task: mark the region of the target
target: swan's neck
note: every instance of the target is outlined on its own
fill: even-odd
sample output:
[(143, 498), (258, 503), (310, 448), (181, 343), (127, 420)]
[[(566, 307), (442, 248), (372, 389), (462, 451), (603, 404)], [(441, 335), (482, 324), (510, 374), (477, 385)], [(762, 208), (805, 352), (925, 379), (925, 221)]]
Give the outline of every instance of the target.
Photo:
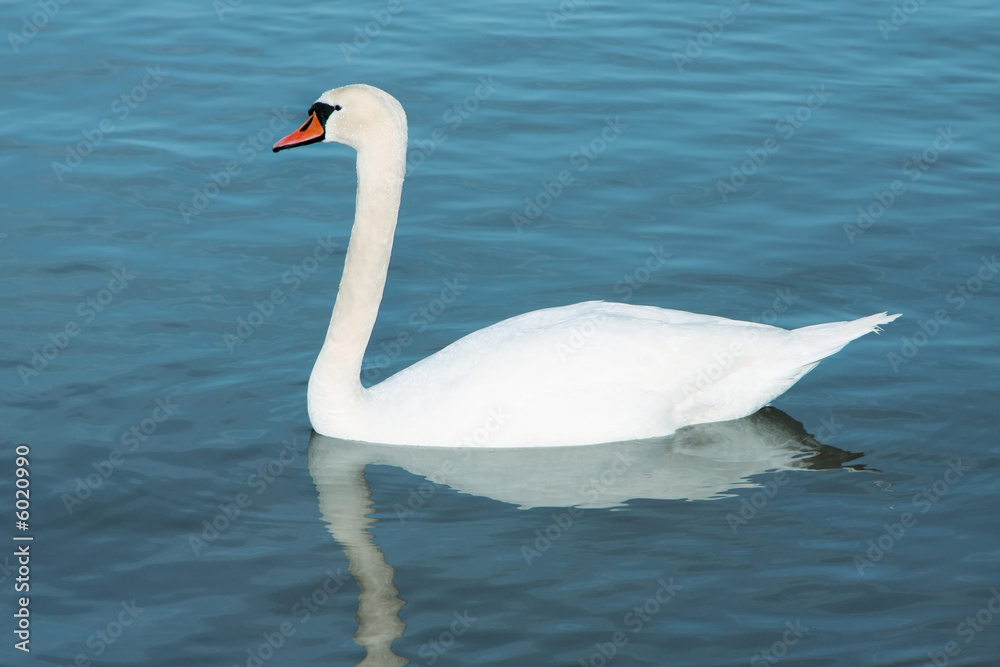
[(344, 269), (327, 335), (310, 379), (310, 399), (316, 391), (323, 395), (323, 403), (330, 405), (328, 401), (359, 396), (362, 391), (360, 375), (363, 358), (374, 327), (386, 280), (397, 219), (405, 170), (406, 140), (405, 130), (401, 141), (396, 135), (359, 149), (357, 163), (358, 183), (355, 218), (346, 255)]

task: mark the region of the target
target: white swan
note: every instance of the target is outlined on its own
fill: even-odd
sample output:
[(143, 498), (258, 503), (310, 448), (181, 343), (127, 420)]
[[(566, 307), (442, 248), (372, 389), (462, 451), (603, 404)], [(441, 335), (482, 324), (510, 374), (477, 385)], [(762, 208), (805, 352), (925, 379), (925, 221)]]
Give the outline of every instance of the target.
[(385, 285), (406, 166), (407, 122), (401, 104), (386, 92), (367, 85), (351, 85), (325, 92), (311, 108), (306, 124), (274, 145), (274, 152), (319, 141), (344, 143), (357, 151), (358, 184), (355, 217), (338, 294), (326, 338), (308, 382), (308, 413), (314, 429), (322, 435), (373, 443), (433, 446), (542, 447), (634, 440), (669, 434), (684, 426), (748, 416), (784, 392), (813, 367), (852, 340), (899, 316), (882, 313), (852, 321), (821, 324), (790, 331), (765, 325), (654, 307), (594, 301), (536, 311), (505, 320), (469, 335), (368, 389), (360, 382), (361, 363), (374, 326)]

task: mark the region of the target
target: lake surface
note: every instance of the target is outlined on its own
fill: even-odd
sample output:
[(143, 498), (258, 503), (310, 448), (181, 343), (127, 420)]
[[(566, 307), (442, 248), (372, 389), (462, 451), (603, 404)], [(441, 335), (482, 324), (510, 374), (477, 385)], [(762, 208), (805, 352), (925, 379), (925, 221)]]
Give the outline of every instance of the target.
[[(15, 446), (31, 448), (31, 654), (14, 649), (15, 542), (0, 552), (5, 614), (0, 660), (4, 665), (356, 665), (546, 665), (993, 665), (1000, 661), (1000, 447), (998, 443), (998, 212), (1000, 12), (994, 3), (675, 2), (337, 3), (228, 0), (102, 5), (16, 1), (4, 7), (1, 266), (3, 277), (2, 415), (6, 456), (0, 489), (13, 535)], [(354, 154), (343, 146), (315, 146), (273, 156), (270, 144), (299, 125), (320, 92), (357, 81), (387, 89), (406, 107), (410, 125), (409, 170), (388, 286), (363, 373), (371, 384), (483, 326), (528, 310), (592, 299), (628, 301), (793, 327), (886, 311), (903, 313), (881, 336), (867, 335), (819, 366), (765, 412), (735, 423), (697, 427), (657, 441), (527, 453), (383, 448), (313, 438), (305, 409), (306, 383), (332, 307), (353, 214)], [(643, 270), (649, 256), (669, 255), (658, 271)]]

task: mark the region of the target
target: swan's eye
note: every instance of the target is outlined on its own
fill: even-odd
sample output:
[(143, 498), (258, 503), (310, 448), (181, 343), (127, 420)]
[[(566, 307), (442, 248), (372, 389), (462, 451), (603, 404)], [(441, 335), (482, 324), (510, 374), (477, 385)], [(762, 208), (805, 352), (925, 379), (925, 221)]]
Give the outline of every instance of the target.
[(341, 105), (331, 105), (320, 102), (316, 102), (309, 108), (309, 114), (315, 114), (324, 127), (328, 119), (332, 113), (341, 109)]

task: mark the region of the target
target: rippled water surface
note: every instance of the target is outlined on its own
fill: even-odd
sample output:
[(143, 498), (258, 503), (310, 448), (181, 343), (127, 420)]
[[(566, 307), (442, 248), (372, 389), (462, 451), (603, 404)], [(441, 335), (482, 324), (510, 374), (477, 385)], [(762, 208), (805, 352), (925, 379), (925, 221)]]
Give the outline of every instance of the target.
[[(13, 537), (14, 445), (31, 448), (31, 653), (15, 650), (13, 546), (3, 549), (0, 663), (14, 665), (356, 665), (549, 665), (993, 665), (1000, 661), (997, 399), (998, 207), (1000, 14), (993, 3), (519, 2), (492, 3), (179, 1), (103, 4), (15, 2), (4, 5), (1, 248), (5, 530)], [(305, 409), (306, 381), (329, 318), (353, 214), (355, 156), (344, 146), (315, 146), (273, 156), (269, 145), (298, 126), (321, 91), (355, 81), (383, 87), (404, 103), (410, 122), (409, 172), (387, 290), (365, 365), (365, 382), (376, 382), (471, 331), (527, 310), (596, 298), (656, 305), (792, 327), (886, 311), (903, 313), (884, 333), (853, 342), (757, 416), (648, 442), (522, 453), (369, 447), (312, 437)]]

